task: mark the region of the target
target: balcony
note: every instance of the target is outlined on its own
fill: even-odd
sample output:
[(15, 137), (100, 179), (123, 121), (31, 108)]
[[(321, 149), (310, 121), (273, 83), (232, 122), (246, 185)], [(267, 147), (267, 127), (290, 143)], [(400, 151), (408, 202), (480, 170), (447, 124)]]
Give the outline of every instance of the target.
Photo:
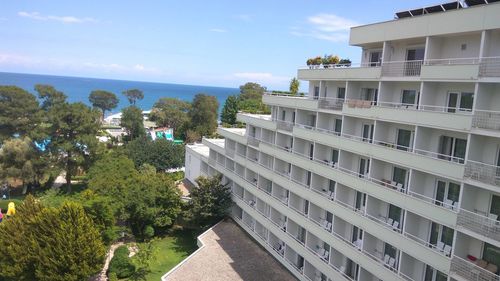
[(300, 68), (298, 71), (298, 79), (303, 80), (375, 80), (380, 78), (381, 73), (381, 69), (379, 63), (367, 63), (369, 64), (345, 65), (329, 65), (313, 66), (305, 68)]
[(500, 57), (482, 57), (480, 63), (479, 72), (479, 76), (482, 77), (500, 77)]
[(470, 80), (477, 79), (479, 72), (479, 58), (452, 58), (448, 59), (433, 59), (424, 61), (424, 63), (421, 69), (420, 77), (423, 79), (448, 80)]
[(457, 256), (453, 256), (451, 262), (450, 275), (453, 276), (455, 275), (461, 279), (459, 280), (468, 280), (489, 281), (498, 281), (500, 280), (499, 276), (473, 263), (461, 258)]
[(476, 110), (475, 110), (473, 115), (472, 122), (472, 127), (474, 128), (492, 130), (500, 130), (500, 112), (496, 111)]
[(316, 110), (318, 106), (318, 102), (317, 99), (313, 99), (307, 96), (296, 96), (279, 94), (269, 93), (265, 93), (262, 98), (263, 103), (270, 105), (280, 106), (290, 108), (299, 108), (307, 110)]
[(382, 69), (381, 73), (383, 77), (420, 77), (421, 73), (421, 70), (423, 62), (422, 60), (416, 60), (412, 61), (400, 61), (382, 62)]
[(290, 132), (293, 130), (293, 123), (287, 122), (288, 121), (279, 120), (275, 120), (277, 127), (278, 130), (282, 130)]
[[(346, 101), (346, 106), (343, 107), (342, 111), (345, 115), (368, 119), (373, 119), (412, 124), (423, 126), (430, 126), (440, 128), (455, 130), (466, 131), (470, 130), (473, 118), (471, 114), (467, 112), (462, 112), (452, 113), (448, 112), (449, 107), (433, 106), (418, 106), (400, 103), (382, 102), (375, 102), (351, 99)], [(498, 126), (500, 129), (500, 121)], [(500, 120), (500, 113), (499, 116), (499, 122)]]
[(464, 209), (460, 209), (458, 213), (457, 226), (461, 227), (465, 229), (481, 235), (488, 238), (492, 239), (495, 241), (500, 241), (500, 223), (497, 219), (497, 215), (489, 214), (477, 211), (476, 212), (472, 212)]
[(464, 177), (469, 179), (496, 186), (500, 186), (500, 167), (494, 165), (468, 160), (466, 163)]
[(276, 123), (272, 121), (271, 115), (248, 114), (246, 113), (238, 113), (237, 116), (237, 120), (241, 122), (253, 125), (257, 127), (266, 129), (274, 131), (276, 130)]
[(324, 97), (320, 97), (318, 100), (318, 107), (319, 109), (332, 110), (342, 110), (344, 102), (344, 99), (330, 98)]

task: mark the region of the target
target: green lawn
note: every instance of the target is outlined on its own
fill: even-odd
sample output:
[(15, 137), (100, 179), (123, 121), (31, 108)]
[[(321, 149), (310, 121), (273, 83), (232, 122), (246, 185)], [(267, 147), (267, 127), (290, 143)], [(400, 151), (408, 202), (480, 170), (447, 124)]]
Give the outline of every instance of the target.
[(161, 279), (161, 277), (197, 249), (196, 238), (197, 234), (192, 231), (180, 230), (176, 230), (169, 235), (162, 238), (154, 243), (155, 250), (150, 267), (151, 272), (147, 276), (147, 281), (157, 281)]

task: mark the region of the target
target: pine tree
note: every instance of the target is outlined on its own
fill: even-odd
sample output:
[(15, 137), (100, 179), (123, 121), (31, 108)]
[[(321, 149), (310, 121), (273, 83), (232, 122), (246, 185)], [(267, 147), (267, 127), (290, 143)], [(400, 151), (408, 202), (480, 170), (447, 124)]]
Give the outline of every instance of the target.
[(238, 112), (238, 101), (236, 96), (232, 95), (226, 99), (226, 100), (223, 108), (221, 114), (221, 120), (223, 124), (228, 124), (232, 125), (236, 124), (237, 120), (236, 121), (236, 116)]

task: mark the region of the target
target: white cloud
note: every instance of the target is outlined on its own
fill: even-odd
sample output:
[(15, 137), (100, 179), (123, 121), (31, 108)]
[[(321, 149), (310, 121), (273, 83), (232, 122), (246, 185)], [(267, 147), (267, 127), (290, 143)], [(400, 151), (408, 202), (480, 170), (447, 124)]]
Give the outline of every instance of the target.
[(307, 17), (307, 28), (299, 28), (295, 27), (291, 28), (290, 34), (301, 37), (307, 37), (334, 42), (342, 42), (347, 41), (348, 37), (348, 33), (349, 29), (353, 26), (359, 25), (359, 23), (349, 19), (343, 18), (339, 16), (332, 14), (318, 14), (318, 15)]
[(82, 23), (95, 23), (99, 21), (95, 19), (90, 17), (84, 17), (80, 18), (72, 16), (61, 16), (47, 15), (43, 15), (38, 12), (29, 12), (21, 11), (17, 13), (21, 17), (29, 18), (34, 20), (47, 21), (55, 21), (67, 24)]
[(211, 32), (222, 33), (226, 33), (227, 31), (226, 29), (216, 28), (212, 28), (208, 30)]

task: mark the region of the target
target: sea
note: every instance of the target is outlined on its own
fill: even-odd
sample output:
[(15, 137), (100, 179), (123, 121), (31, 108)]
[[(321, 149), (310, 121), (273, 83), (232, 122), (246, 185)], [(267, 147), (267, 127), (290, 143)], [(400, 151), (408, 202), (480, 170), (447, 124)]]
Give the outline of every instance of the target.
[(88, 98), (92, 90), (105, 90), (114, 93), (120, 100), (118, 107), (111, 111), (114, 113), (118, 112), (123, 108), (128, 106), (129, 102), (122, 93), (123, 91), (136, 88), (142, 90), (144, 94), (144, 99), (137, 102), (136, 105), (144, 110), (150, 110), (156, 101), (164, 97), (169, 97), (178, 98), (187, 101), (191, 101), (196, 94), (203, 93), (217, 97), (219, 104), (219, 112), (228, 96), (239, 93), (239, 89), (235, 88), (215, 87), (210, 86), (177, 84), (133, 81), (118, 80), (59, 76), (0, 72), (0, 85), (12, 85), (20, 87), (36, 95), (33, 87), (37, 84), (46, 84), (54, 86), (57, 90), (61, 91), (67, 95), (70, 102), (82, 102), (90, 106)]

